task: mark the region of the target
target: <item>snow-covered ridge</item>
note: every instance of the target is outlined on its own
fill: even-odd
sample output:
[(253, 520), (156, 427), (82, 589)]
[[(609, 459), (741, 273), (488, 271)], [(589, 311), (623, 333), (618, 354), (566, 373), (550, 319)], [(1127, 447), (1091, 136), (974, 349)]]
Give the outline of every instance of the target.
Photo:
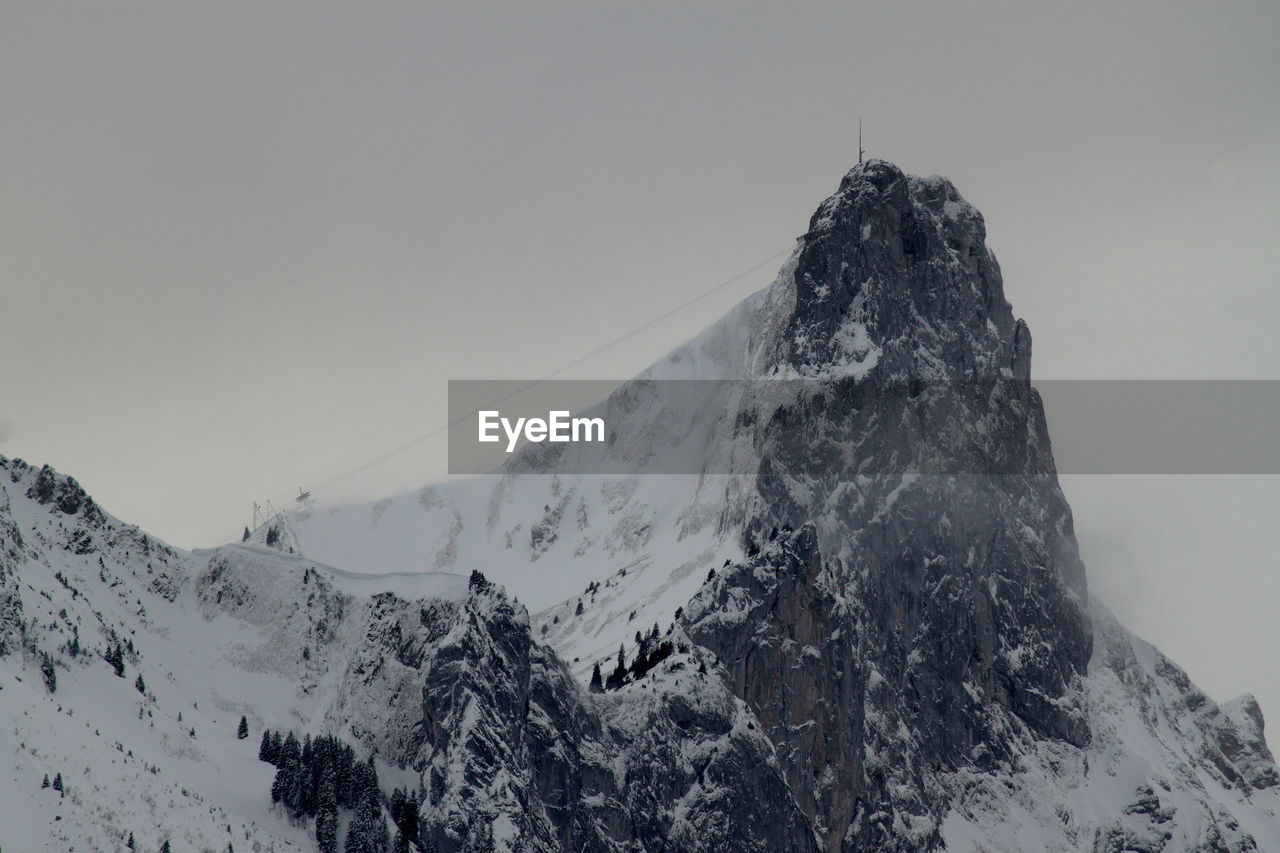
[(999, 778), (966, 771), (952, 780), (957, 799), (942, 828), (949, 848), (1011, 853), (1024, 850), (1266, 851), (1280, 848), (1280, 775), (1263, 738), (1261, 713), (1251, 695), (1218, 706), (1192, 684), (1183, 671), (1158, 651), (1123, 628), (1104, 606), (1092, 602), (1096, 648), (1083, 694), (1090, 709), (1093, 737), (1087, 751), (1077, 755), (1052, 743), (1026, 741), (1007, 777), (1014, 787), (999, 791)]
[[(265, 727), (347, 733), (356, 727), (366, 748), (377, 748), (367, 731), (395, 732), (394, 716), (414, 709), (410, 692), (391, 702), (364, 683), (354, 690), (350, 667), (359, 657), (374, 610), (394, 602), (418, 612), (451, 613), (467, 595), (467, 578), (442, 574), (353, 575), (289, 554), (239, 545), (192, 553), (173, 548), (104, 512), (71, 478), (0, 456), (0, 720), (0, 847), (6, 850), (122, 849), (131, 832), (141, 850), (155, 850), (167, 838), (175, 849), (239, 849), (313, 850), (314, 841), (270, 809), (271, 768), (257, 760), (257, 737)], [(105, 659), (117, 644), (123, 650), (121, 677)], [(42, 778), (63, 776), (65, 796), (41, 786)], [(235, 733), (242, 714), (253, 736), (241, 742)]]
[(354, 597), (370, 597), (388, 593), (404, 599), (436, 598), (455, 602), (464, 599), (467, 589), (467, 576), (445, 572), (404, 571), (381, 573), (364, 573), (352, 572), (326, 565), (300, 555), (238, 543), (233, 543), (218, 549), (195, 549), (192, 554), (198, 557), (228, 556), (238, 552), (247, 560), (261, 559), (280, 565), (298, 566), (317, 573), (330, 582), (334, 588)]

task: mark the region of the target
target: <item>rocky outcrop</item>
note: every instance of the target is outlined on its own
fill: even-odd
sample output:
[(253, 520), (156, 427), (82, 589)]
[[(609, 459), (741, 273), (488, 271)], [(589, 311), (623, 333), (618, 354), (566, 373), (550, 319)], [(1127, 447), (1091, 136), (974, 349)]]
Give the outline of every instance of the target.
[(467, 850), (485, 844), (490, 833), (510, 849), (608, 851), (639, 849), (779, 851), (816, 851), (813, 835), (790, 793), (771, 744), (754, 715), (716, 679), (706, 678), (705, 652), (687, 645), (647, 674), (644, 680), (602, 697), (587, 693), (553, 652), (531, 639), (526, 613), (480, 575), (473, 574), (467, 597), (422, 662), (422, 744), (415, 754), (399, 756), (423, 776), (426, 795), (420, 818), (424, 843), (439, 851)]
[(984, 219), (945, 178), (908, 176), (890, 162), (871, 160), (855, 167), (844, 177), (837, 192), (819, 205), (804, 236), (794, 271), (795, 303), (774, 358), (795, 368), (800, 375), (837, 376), (839, 368), (871, 356), (882, 377), (891, 375), (924, 381), (1006, 375), (1027, 381), (1030, 374), (1030, 337), (1025, 323), (1016, 320), (1004, 295), (1000, 268), (987, 246)]
[(479, 573), (445, 597), (412, 600), (389, 591), (366, 598), (345, 593), (325, 571), (303, 561), (233, 546), (214, 552), (193, 585), (206, 619), (229, 614), (260, 632), (230, 651), (241, 668), (292, 677), (304, 695), (316, 695), (327, 680), (313, 728), (347, 737), (387, 764), (413, 772), (421, 781), (420, 837), (425, 848), (441, 852), (486, 849), (492, 837), (496, 849), (601, 851), (721, 848), (766, 851), (817, 851), (809, 822), (796, 804), (764, 727), (721, 679), (707, 673), (712, 655), (681, 636), (671, 638), (675, 652), (634, 683), (604, 695), (589, 693), (551, 649), (533, 640), (527, 611)]
[[(1069, 509), (1052, 473), (1052, 454), (1039, 397), (1029, 385), (1030, 337), (1005, 300), (998, 266), (987, 248), (982, 218), (946, 180), (909, 178), (889, 163), (874, 161), (854, 169), (815, 214), (794, 267), (794, 309), (774, 345), (777, 374), (811, 380), (753, 430), (761, 462), (757, 482), (761, 512), (744, 534), (745, 549), (760, 555), (720, 576), (685, 613), (689, 634), (725, 659), (735, 690), (768, 725), (797, 797), (831, 849), (923, 849), (934, 846), (947, 801), (930, 777), (952, 767), (990, 768), (1010, 757), (1017, 728), (1083, 748), (1090, 739), (1080, 691), (1093, 646), (1083, 568), (1076, 549)], [(741, 625), (726, 626), (723, 614), (749, 615)]]

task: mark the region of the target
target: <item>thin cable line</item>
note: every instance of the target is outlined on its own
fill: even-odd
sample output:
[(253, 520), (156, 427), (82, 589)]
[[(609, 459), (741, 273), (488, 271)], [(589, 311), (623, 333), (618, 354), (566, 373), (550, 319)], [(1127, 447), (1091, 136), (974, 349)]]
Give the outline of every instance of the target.
[[(774, 254), (726, 280), (678, 305), (617, 338), (606, 343), (551, 372), (485, 404), (493, 407), (533, 387), (539, 382), (551, 379), (650, 329), (721, 290), (735, 283), (783, 257), (792, 251), (789, 247)], [(467, 417), (462, 417), (421, 435), (356, 467), (336, 475), (304, 491), (314, 494), (348, 478), (371, 468), (432, 438), (465, 421)]]

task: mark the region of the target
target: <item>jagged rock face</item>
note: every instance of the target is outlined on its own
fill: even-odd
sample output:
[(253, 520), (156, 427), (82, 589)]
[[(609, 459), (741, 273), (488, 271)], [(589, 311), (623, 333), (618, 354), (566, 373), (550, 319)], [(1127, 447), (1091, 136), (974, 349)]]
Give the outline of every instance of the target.
[[(779, 578), (777, 589), (756, 592), (759, 621), (745, 626), (746, 635), (715, 636), (690, 626), (691, 635), (726, 658), (743, 695), (762, 718), (780, 726), (773, 740), (790, 766), (793, 789), (818, 825), (828, 828), (828, 849), (888, 848), (889, 826), (874, 828), (874, 815), (885, 819), (903, 810), (940, 819), (944, 805), (928, 796), (927, 776), (942, 767), (991, 767), (1010, 756), (1011, 726), (1024, 725), (1039, 735), (1084, 747), (1090, 738), (1087, 717), (1078, 692), (1093, 649), (1090, 621), (1060, 567), (1078, 567), (1066, 504), (1048, 477), (877, 477), (851, 481), (840, 503), (815, 516), (825, 528), (822, 537), (839, 556), (825, 559), (816, 528), (808, 525), (767, 570)], [(747, 589), (760, 583), (751, 562), (734, 579), (750, 573)], [(857, 823), (851, 847), (842, 839), (851, 822)], [(796, 684), (778, 673), (805, 674)], [(814, 730), (804, 721), (827, 719)]]
[(728, 849), (750, 851), (816, 851), (810, 827), (792, 799), (771, 745), (756, 718), (717, 681), (697, 671), (705, 653), (687, 645), (636, 684), (602, 698), (588, 695), (553, 652), (531, 640), (526, 613), (478, 574), (449, 629), (425, 659), (421, 681), (424, 745), (407, 762), (423, 775), (427, 796), (421, 810), (422, 835), (431, 850), (470, 850), (492, 826), (495, 836), (528, 850)]
[[(794, 269), (795, 306), (778, 344), (781, 374), (817, 380), (756, 428), (762, 512), (745, 536), (749, 554), (778, 526), (801, 528), (703, 593), (704, 602), (687, 613), (689, 635), (724, 658), (736, 690), (768, 726), (798, 801), (822, 833), (827, 849), (926, 849), (934, 845), (947, 802), (930, 778), (946, 768), (995, 766), (1010, 757), (1017, 727), (1083, 748), (1090, 736), (1079, 690), (1093, 649), (1084, 574), (1074, 539), (1070, 511), (1057, 485), (1041, 401), (1029, 384), (1030, 337), (1004, 298), (998, 266), (986, 246), (982, 218), (945, 180), (908, 178), (890, 164), (874, 161), (854, 169), (815, 214)], [(751, 612), (752, 616), (732, 626), (713, 614)]]
[[(1080, 748), (1088, 743), (1088, 723), (1078, 695), (1091, 647), (1087, 621), (1073, 603), (1065, 612), (1014, 609), (1041, 594), (1033, 589), (1014, 590), (1013, 578), (978, 576), (977, 559), (967, 572), (951, 573), (946, 560), (887, 551), (894, 559), (875, 570), (851, 571), (842, 560), (823, 559), (812, 525), (794, 533), (783, 532), (751, 561), (724, 569), (684, 611), (684, 628), (692, 639), (721, 657), (732, 689), (745, 700), (766, 727), (797, 800), (832, 850), (926, 850), (938, 846), (941, 820), (949, 806), (949, 796), (937, 777), (963, 766), (990, 771), (1010, 762), (1022, 733), (1057, 738)], [(1080, 648), (1063, 648), (1058, 624), (1079, 630)], [(1015, 638), (1037, 645), (1011, 646)], [(922, 509), (908, 501), (908, 514)]]
[(17, 567), (23, 555), (25, 544), (19, 528), (12, 516), (8, 492), (0, 491), (0, 654), (5, 653), (10, 645), (21, 641), (22, 601), (18, 585)]
[(859, 655), (856, 625), (840, 626), (847, 611), (834, 596), (810, 527), (771, 545), (755, 561), (720, 572), (686, 608), (681, 625), (693, 641), (715, 652), (725, 667), (730, 688), (756, 712), (777, 749), (793, 794), (810, 819), (826, 829), (842, 816), (847, 826), (863, 783), (866, 674)]
[(930, 380), (1003, 376), (1028, 380), (1030, 368), (1030, 337), (1025, 323), (1015, 320), (1005, 296), (999, 266), (985, 244), (986, 233), (983, 218), (945, 178), (907, 176), (893, 164), (874, 159), (849, 171), (835, 194), (822, 203), (813, 215), (795, 266), (795, 307), (784, 337), (782, 358), (805, 375), (821, 375), (837, 365), (871, 356), (884, 375)]
[(362, 600), (339, 591), (325, 573), (300, 560), (284, 566), (237, 547), (215, 551), (192, 585), (205, 618), (229, 614), (263, 632), (257, 640), (234, 648), (236, 662), (250, 671), (273, 671), (296, 679), (300, 693), (314, 696), (328, 680), (315, 717), (323, 731), (342, 733), (388, 764), (415, 772), (426, 795), (419, 814), (423, 846), (439, 853), (484, 849), (491, 831), (502, 849), (545, 851), (694, 850), (713, 844), (736, 850), (817, 851), (809, 823), (794, 802), (763, 725), (719, 680), (705, 675), (710, 655), (679, 636), (680, 651), (648, 673), (642, 682), (600, 697), (588, 693), (553, 651), (533, 640), (527, 611), (476, 572), (462, 598), (410, 600), (387, 592)]

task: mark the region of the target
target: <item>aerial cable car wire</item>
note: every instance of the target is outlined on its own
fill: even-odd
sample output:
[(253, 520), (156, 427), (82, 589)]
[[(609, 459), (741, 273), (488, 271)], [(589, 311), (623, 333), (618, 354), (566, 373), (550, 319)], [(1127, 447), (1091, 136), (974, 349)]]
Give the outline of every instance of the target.
[[(743, 271), (696, 295), (656, 317), (552, 371), (488, 403), (489, 406), (495, 406), (531, 388), (538, 382), (552, 379), (618, 345), (637, 336), (703, 300), (789, 254), (793, 249), (787, 248), (773, 254)], [(460, 418), (416, 437), (366, 462), (331, 477), (311, 487), (301, 489), (297, 501), (301, 506), (313, 499), (315, 494), (404, 452), (428, 440), (444, 433), (450, 428), (463, 422), (467, 418)]]

